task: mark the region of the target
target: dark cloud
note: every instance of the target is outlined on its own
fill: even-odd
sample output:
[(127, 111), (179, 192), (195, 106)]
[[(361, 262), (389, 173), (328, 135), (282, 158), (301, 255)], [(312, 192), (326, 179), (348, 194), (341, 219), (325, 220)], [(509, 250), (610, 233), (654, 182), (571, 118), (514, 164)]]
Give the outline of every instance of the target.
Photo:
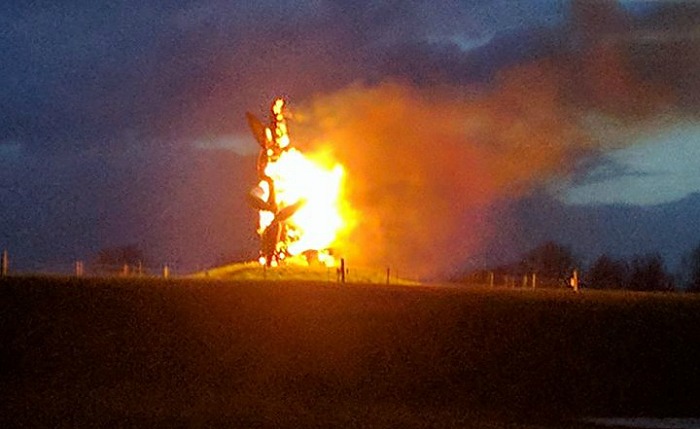
[[(548, 22), (541, 17), (561, 17), (565, 12), (564, 2), (510, 3), (509, 7), (489, 2), (476, 2), (472, 5), (446, 2), (436, 6), (421, 2), (373, 3), (316, 2), (258, 4), (255, 8), (221, 2), (190, 3), (182, 2), (166, 7), (142, 2), (123, 2), (116, 6), (74, 3), (66, 5), (6, 4), (3, 25), (7, 29), (3, 44), (3, 57), (13, 59), (5, 64), (4, 80), (10, 90), (5, 107), (21, 117), (7, 120), (4, 128), (36, 135), (39, 139), (55, 130), (59, 135), (74, 136), (77, 131), (65, 125), (71, 115), (82, 117), (88, 135), (111, 132), (127, 126), (149, 128), (153, 122), (166, 129), (180, 117), (209, 104), (225, 103), (219, 97), (238, 98), (240, 106), (260, 104), (260, 92), (290, 92), (300, 96), (371, 76), (378, 80), (387, 75), (424, 75), (429, 64), (441, 73), (431, 79), (470, 73), (469, 68), (499, 67), (528, 57), (522, 53), (537, 48), (552, 34), (533, 39), (519, 31)], [(589, 6), (614, 4), (613, 2), (574, 2), (572, 16), (584, 34), (599, 34), (621, 28), (622, 12), (611, 6)], [(467, 60), (460, 58), (459, 51), (443, 42), (458, 34), (461, 38), (502, 37), (510, 31), (514, 40), (492, 43), (507, 54), (491, 51)], [(508, 62), (501, 57), (513, 56)], [(665, 20), (676, 24), (672, 17)]]
[[(340, 88), (355, 80), (379, 80), (390, 74), (421, 78), (430, 62), (432, 70), (445, 69), (429, 80), (455, 76), (466, 63), (458, 59), (459, 53), (442, 42), (456, 36), (463, 38), (483, 37), (510, 16), (491, 16), (488, 3), (442, 2), (438, 5), (421, 2), (349, 3), (328, 1), (290, 2), (262, 2), (251, 5), (219, 1), (174, 3), (167, 6), (149, 2), (126, 1), (112, 6), (79, 1), (65, 4), (13, 2), (5, 3), (2, 21), (5, 32), (0, 45), (4, 59), (3, 86), (8, 90), (3, 96), (3, 116), (0, 139), (19, 138), (45, 151), (49, 140), (53, 148), (90, 146), (105, 138), (118, 145), (124, 130), (134, 130), (137, 134), (159, 135), (215, 133), (232, 128), (243, 129), (243, 110), (266, 104), (270, 98), (281, 93), (301, 99), (313, 93)], [(480, 13), (488, 23), (472, 19), (471, 10)]]

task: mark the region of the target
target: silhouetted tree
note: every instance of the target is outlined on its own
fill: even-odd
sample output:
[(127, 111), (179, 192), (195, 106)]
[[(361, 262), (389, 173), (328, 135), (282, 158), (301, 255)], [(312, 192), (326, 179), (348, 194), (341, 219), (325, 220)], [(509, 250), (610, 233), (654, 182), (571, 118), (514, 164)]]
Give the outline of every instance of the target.
[(607, 255), (603, 254), (594, 262), (588, 271), (586, 278), (589, 287), (599, 289), (623, 289), (628, 283), (628, 279), (630, 272), (628, 264), (623, 260), (617, 260), (613, 259)]
[(552, 241), (548, 241), (531, 250), (526, 254), (521, 263), (521, 268), (526, 272), (533, 272), (545, 277), (560, 279), (565, 279), (569, 277), (572, 271), (577, 265), (575, 258), (569, 248)]
[(124, 246), (120, 246), (105, 248), (101, 249), (98, 253), (95, 260), (95, 265), (99, 271), (108, 272), (115, 272), (120, 271), (125, 264), (132, 269), (141, 266), (144, 262), (144, 253), (135, 245), (126, 245)]
[(666, 291), (673, 290), (673, 282), (672, 278), (665, 268), (663, 258), (658, 254), (652, 254), (650, 255), (634, 257), (631, 263), (631, 271), (628, 286), (629, 289), (643, 291)]
[(700, 293), (700, 245), (699, 245), (683, 258), (682, 265), (682, 281), (685, 286), (687, 291), (692, 292)]

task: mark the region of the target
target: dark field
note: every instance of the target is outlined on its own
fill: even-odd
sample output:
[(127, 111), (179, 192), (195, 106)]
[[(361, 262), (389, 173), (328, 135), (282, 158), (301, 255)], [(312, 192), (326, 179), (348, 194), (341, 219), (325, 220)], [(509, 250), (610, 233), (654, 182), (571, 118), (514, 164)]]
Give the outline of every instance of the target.
[(700, 408), (700, 300), (690, 296), (558, 291), (478, 290), (433, 287), (339, 286), (335, 284), (189, 281), (12, 278), (0, 280), (0, 427), (325, 427), (570, 427), (579, 416), (696, 416)]

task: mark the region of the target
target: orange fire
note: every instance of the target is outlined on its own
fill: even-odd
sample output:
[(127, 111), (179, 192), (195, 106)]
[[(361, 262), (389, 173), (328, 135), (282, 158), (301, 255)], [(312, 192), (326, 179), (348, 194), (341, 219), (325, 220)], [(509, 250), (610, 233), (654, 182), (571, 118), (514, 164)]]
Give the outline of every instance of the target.
[[(312, 255), (327, 266), (336, 265), (331, 250), (341, 231), (349, 227), (349, 219), (350, 211), (346, 209), (347, 205), (343, 200), (344, 169), (339, 163), (335, 162), (326, 154), (306, 155), (292, 146), (283, 112), (284, 100), (279, 98), (273, 105), (272, 110), (273, 117), (271, 126), (264, 128), (264, 142), (259, 165), (259, 173), (262, 177), (257, 187), (258, 198), (278, 213), (263, 209), (259, 210), (259, 223), (258, 232), (264, 240), (276, 240), (272, 261), (267, 260), (272, 254), (261, 254), (260, 263), (274, 265), (285, 259), (293, 261), (304, 259), (298, 255), (306, 254), (307, 260)], [(279, 222), (279, 232), (274, 238), (266, 237), (266, 230), (276, 227), (275, 222)], [(287, 217), (279, 214), (285, 213), (285, 209), (294, 214)], [(275, 190), (271, 196), (271, 186)]]

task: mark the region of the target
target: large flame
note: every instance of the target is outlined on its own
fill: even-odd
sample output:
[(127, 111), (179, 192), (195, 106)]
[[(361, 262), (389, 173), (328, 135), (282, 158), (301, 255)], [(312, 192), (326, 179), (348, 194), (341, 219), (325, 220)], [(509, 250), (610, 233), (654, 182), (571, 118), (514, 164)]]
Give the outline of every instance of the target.
[[(330, 266), (336, 264), (330, 250), (338, 238), (340, 232), (350, 226), (349, 211), (343, 199), (343, 187), (345, 172), (342, 166), (325, 153), (306, 155), (292, 146), (282, 108), (285, 102), (279, 98), (272, 106), (273, 126), (265, 128), (265, 137), (273, 149), (267, 149), (264, 155), (266, 160), (263, 171), (266, 179), (260, 181), (259, 188), (262, 192), (261, 199), (270, 202), (280, 212), (295, 205), (301, 205), (290, 217), (284, 220), (276, 249), (276, 258), (280, 260), (310, 251), (320, 262)], [(259, 210), (259, 234), (263, 236), (266, 229), (275, 221), (275, 213), (267, 210)], [(275, 264), (279, 261), (267, 261), (264, 254), (259, 262)], [(274, 196), (270, 197), (270, 185), (267, 181), (271, 181), (275, 191)]]
[[(269, 163), (264, 171), (275, 183), (277, 204), (283, 208), (304, 200), (304, 205), (290, 218), (286, 221), (287, 237), (282, 237), (286, 243), (289, 254), (296, 255), (307, 250), (322, 250), (331, 247), (344, 223), (340, 208), (341, 193), (344, 171), (340, 163), (330, 167), (308, 157), (293, 148), (282, 153), (277, 161)], [(260, 211), (260, 231), (264, 230), (272, 222), (274, 215), (268, 211)], [(267, 182), (261, 181), (260, 186), (264, 189), (268, 188)]]

